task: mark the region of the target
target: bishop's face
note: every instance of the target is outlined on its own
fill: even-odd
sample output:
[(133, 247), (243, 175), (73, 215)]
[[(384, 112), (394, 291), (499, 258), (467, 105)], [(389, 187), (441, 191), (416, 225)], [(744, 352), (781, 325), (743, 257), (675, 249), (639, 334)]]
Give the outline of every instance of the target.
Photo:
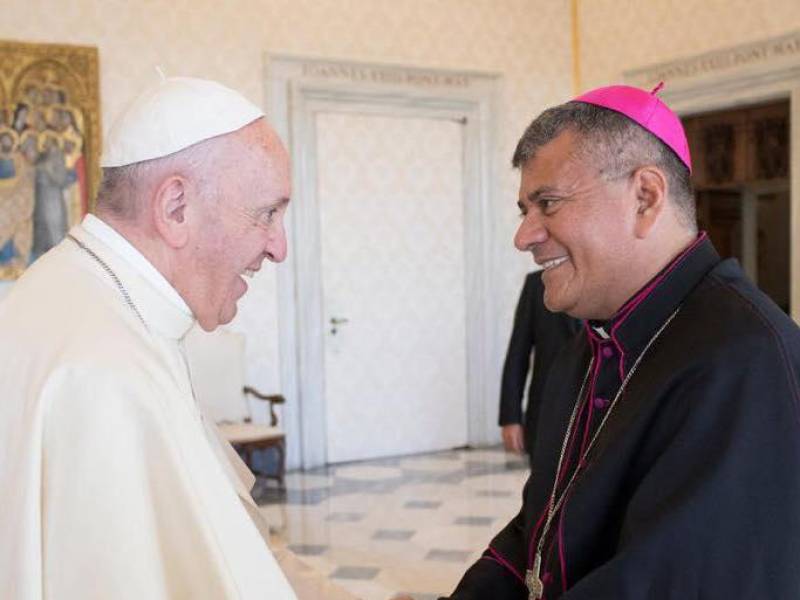
[(209, 331), (232, 320), (237, 312), (237, 303), (249, 288), (246, 279), (251, 277), (261, 268), (263, 261), (280, 262), (286, 258), (287, 245), (283, 221), (290, 194), (290, 177), (288, 155), (280, 142), (263, 120), (248, 126), (254, 130), (247, 132), (246, 151), (239, 159), (230, 162), (230, 168), (220, 170), (217, 197), (206, 204), (201, 233), (193, 253), (196, 278), (193, 310), (202, 328)]
[(585, 319), (609, 319), (626, 299), (624, 290), (628, 289), (626, 266), (634, 250), (633, 221), (635, 213), (626, 180), (606, 181), (591, 160), (578, 151), (577, 134), (568, 129), (542, 148), (522, 168), (518, 204), (523, 216), (514, 239), (517, 250), (531, 252), (536, 263), (543, 267), (544, 301), (546, 307), (553, 312), (565, 312), (574, 317)]

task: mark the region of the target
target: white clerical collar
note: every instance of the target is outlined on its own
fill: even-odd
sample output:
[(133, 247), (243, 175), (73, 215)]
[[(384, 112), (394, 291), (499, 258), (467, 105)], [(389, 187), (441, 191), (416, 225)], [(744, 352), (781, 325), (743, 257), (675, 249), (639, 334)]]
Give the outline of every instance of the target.
[(104, 221), (89, 213), (83, 218), (82, 225), (85, 230), (97, 238), (125, 259), (135, 271), (158, 290), (177, 307), (187, 315), (192, 316), (192, 312), (180, 295), (165, 278), (152, 264), (149, 260), (126, 239)]

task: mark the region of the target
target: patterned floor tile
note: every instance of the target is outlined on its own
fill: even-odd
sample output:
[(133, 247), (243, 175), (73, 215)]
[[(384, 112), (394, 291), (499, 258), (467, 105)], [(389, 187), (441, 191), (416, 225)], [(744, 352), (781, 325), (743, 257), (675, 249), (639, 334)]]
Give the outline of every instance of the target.
[(380, 568), (359, 566), (340, 566), (331, 573), (330, 577), (336, 579), (372, 580), (377, 576), (380, 571)]
[(436, 458), (422, 458), (416, 457), (402, 462), (401, 465), (404, 470), (424, 472), (432, 472), (453, 471), (462, 469), (460, 461), (450, 458), (446, 459)]
[(424, 560), (433, 561), (456, 562), (466, 562), (472, 553), (473, 552), (468, 551), (441, 549), (431, 549), (426, 556)]
[(441, 506), (442, 502), (441, 501), (425, 500), (420, 500), (416, 499), (407, 501), (404, 505), (405, 508), (416, 509), (435, 509)]
[(475, 495), (479, 497), (502, 498), (508, 498), (513, 496), (515, 494), (509, 490), (478, 490)]
[(346, 523), (354, 523), (362, 520), (366, 516), (362, 513), (346, 512), (336, 512), (329, 514), (325, 520), (329, 522)]
[(498, 449), (456, 450), (409, 457), (389, 458), (287, 474), (287, 490), (259, 481), (254, 494), (276, 539), (299, 555), (301, 560), (347, 589), (361, 600), (386, 600), (403, 591), (420, 600), (429, 600), (447, 595), (454, 589), (469, 564), (478, 558), (494, 534), (518, 512), (522, 488), (529, 474), (526, 464)]
[(415, 534), (415, 530), (378, 529), (372, 536), (372, 539), (379, 540), (408, 540)]
[(290, 544), (288, 547), (291, 551), (299, 555), (306, 556), (316, 556), (322, 554), (328, 550), (329, 546), (327, 545), (299, 544)]
[(349, 479), (359, 481), (377, 481), (401, 478), (403, 474), (402, 470), (396, 467), (384, 466), (373, 466), (361, 464), (335, 467), (334, 473), (336, 478)]
[(465, 516), (456, 518), (454, 522), (455, 525), (480, 526), (489, 526), (495, 521), (495, 517), (477, 516)]
[(336, 583), (351, 593), (355, 599), (362, 600), (388, 600), (396, 595), (393, 589), (387, 587), (373, 580), (337, 579)]

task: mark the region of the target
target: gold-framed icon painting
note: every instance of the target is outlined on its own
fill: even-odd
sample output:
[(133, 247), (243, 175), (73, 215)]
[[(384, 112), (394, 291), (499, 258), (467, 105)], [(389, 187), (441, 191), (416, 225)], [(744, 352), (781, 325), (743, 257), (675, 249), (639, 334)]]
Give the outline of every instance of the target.
[(0, 40), (0, 280), (14, 280), (36, 259), (60, 241), (72, 225), (78, 222), (89, 209), (99, 183), (100, 111), (97, 47), (28, 43)]

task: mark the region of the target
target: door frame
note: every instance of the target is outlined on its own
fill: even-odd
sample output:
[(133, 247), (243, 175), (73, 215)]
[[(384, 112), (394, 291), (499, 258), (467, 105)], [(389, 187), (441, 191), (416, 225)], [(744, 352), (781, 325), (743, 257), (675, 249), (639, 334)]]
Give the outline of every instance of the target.
[(270, 120), (288, 147), (293, 167), (291, 210), (287, 212), (286, 227), (290, 250), (286, 261), (278, 270), (279, 339), (281, 388), (287, 400), (282, 417), (288, 440), (287, 459), (288, 468), (310, 468), (327, 464), (327, 435), (324, 375), (324, 324), (321, 261), (321, 235), (316, 184), (317, 167), (315, 117), (318, 112), (330, 112), (457, 120), (464, 123), (463, 154), (465, 294), (466, 306), (467, 441), (471, 445), (486, 444), (493, 434), (487, 399), (495, 397), (492, 387), (493, 344), (496, 324), (491, 279), (493, 218), (490, 202), (495, 192), (494, 142), (497, 75), (273, 55), (267, 59), (267, 94)]
[(623, 72), (624, 80), (647, 90), (663, 80), (667, 84), (659, 95), (678, 114), (684, 116), (745, 106), (789, 98), (790, 141), (790, 309), (793, 320), (800, 323), (800, 31), (776, 37), (720, 49), (674, 61), (639, 68)]

